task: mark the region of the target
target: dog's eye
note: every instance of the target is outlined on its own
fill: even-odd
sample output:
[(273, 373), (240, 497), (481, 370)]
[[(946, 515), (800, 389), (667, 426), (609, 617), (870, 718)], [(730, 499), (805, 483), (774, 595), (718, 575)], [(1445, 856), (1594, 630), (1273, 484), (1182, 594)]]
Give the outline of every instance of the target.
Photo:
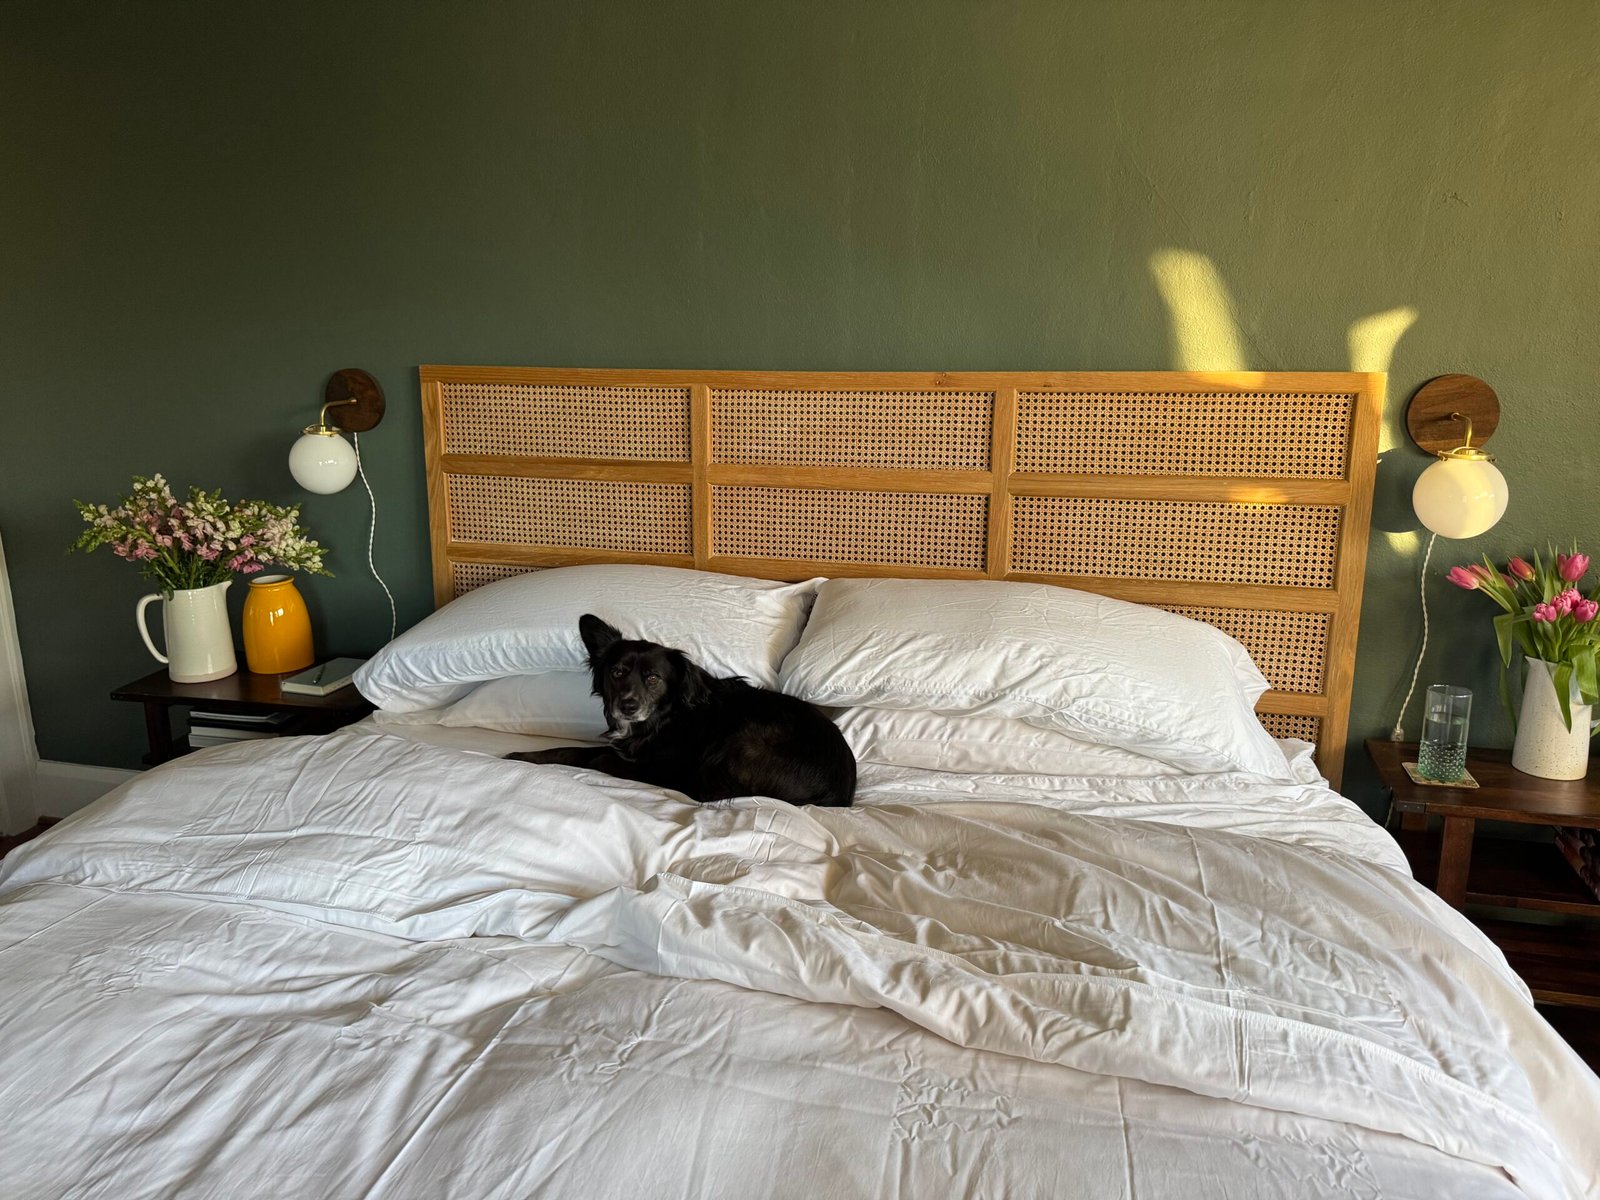
[(651, 672), (647, 672), (645, 676), (645, 681), (652, 683), (660, 682), (661, 677), (657, 673)]
[(625, 677), (628, 671), (621, 667), (614, 667), (610, 673), (612, 679), (621, 679)]

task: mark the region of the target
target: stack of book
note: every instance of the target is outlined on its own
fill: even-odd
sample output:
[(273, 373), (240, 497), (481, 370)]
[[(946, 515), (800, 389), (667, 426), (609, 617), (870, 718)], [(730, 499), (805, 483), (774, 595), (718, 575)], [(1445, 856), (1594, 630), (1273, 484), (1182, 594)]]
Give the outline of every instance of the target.
[(292, 713), (244, 714), (211, 712), (192, 710), (189, 715), (189, 745), (194, 748), (231, 744), (235, 742), (276, 737), (293, 717)]
[(1580, 877), (1600, 900), (1600, 839), (1595, 830), (1572, 827), (1557, 827), (1555, 834), (1556, 844)]

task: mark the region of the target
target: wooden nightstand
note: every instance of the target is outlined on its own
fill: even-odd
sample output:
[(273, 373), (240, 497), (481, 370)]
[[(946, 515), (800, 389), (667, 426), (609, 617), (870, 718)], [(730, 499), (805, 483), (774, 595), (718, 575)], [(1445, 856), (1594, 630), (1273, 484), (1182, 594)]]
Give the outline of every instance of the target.
[[(1416, 761), (1416, 745), (1369, 738), (1366, 747), (1403, 820), (1399, 838), (1417, 877), (1455, 907), (1476, 906), (1470, 916), (1497, 944), (1540, 1002), (1600, 1008), (1600, 901), (1552, 843), (1479, 834), (1478, 821), (1600, 830), (1600, 763), (1594, 764), (1585, 780), (1549, 781), (1514, 770), (1508, 751), (1470, 750), (1467, 767), (1480, 786), (1476, 789), (1422, 786), (1412, 782), (1401, 764)], [(1538, 923), (1481, 912), (1486, 908), (1553, 915)], [(1429, 817), (1442, 818), (1438, 834), (1429, 831)]]
[(352, 684), (323, 697), (282, 693), (279, 686), (282, 675), (260, 675), (241, 670), (225, 678), (209, 682), (189, 684), (173, 683), (164, 668), (111, 692), (111, 699), (143, 703), (150, 750), (143, 761), (152, 766), (191, 751), (186, 737), (173, 738), (170, 717), (172, 707), (199, 708), (213, 712), (255, 715), (286, 713), (290, 719), (275, 731), (279, 736), (325, 733), (359, 720), (374, 709)]

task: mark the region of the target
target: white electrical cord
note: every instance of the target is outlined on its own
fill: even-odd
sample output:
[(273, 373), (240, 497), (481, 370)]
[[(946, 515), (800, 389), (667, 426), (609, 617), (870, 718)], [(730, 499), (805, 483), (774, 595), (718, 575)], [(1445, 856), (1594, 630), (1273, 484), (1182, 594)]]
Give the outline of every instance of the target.
[(1391, 735), (1391, 741), (1403, 741), (1403, 722), (1414, 692), (1421, 665), (1426, 651), (1429, 632), (1429, 623), (1426, 593), (1429, 561), (1438, 534), (1431, 534), (1422, 565), (1419, 591), (1421, 603), (1423, 626), (1422, 643), (1407, 692)]
[(368, 493), (371, 512), (371, 519), (369, 527), (368, 560), (369, 569), (387, 597), (391, 611), (391, 624), (390, 641), (394, 640), (397, 630), (397, 613), (394, 599), (386, 584), (376, 570), (373, 557), (376, 521), (376, 502), (374, 493), (365, 474), (361, 459), (359, 445), (359, 433), (354, 433), (353, 437), (358, 473)]

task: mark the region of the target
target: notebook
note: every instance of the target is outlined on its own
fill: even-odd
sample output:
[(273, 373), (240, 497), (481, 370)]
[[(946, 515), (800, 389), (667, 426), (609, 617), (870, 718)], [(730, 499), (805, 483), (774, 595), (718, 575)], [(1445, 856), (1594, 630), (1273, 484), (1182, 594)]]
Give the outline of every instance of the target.
[(350, 684), (356, 671), (364, 664), (365, 660), (352, 658), (337, 658), (284, 678), (280, 684), (280, 690), (284, 693), (317, 696), (324, 696)]

